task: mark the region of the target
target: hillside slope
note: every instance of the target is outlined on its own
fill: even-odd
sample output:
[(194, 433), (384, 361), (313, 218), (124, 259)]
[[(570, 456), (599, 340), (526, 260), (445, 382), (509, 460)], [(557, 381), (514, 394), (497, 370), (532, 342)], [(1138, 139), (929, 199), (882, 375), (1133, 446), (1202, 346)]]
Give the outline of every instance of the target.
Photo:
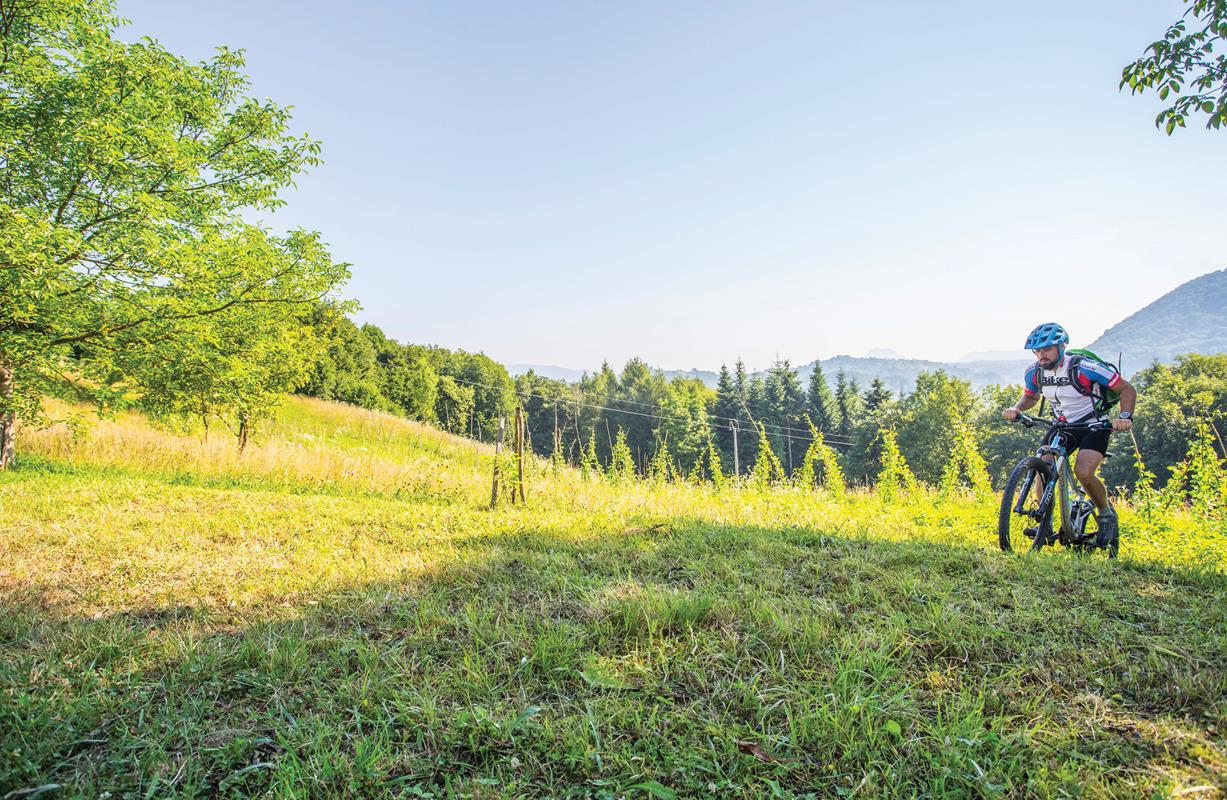
[(1110, 328), (1089, 346), (1095, 352), (1114, 361), (1118, 353), (1122, 353), (1124, 372), (1131, 374), (1150, 365), (1153, 361), (1170, 362), (1176, 355), (1187, 353), (1215, 354), (1227, 351), (1227, 268), (1188, 281)]
[(992, 548), (994, 499), (920, 492), (888, 501), (875, 494), (711, 489), (683, 484), (613, 483), (530, 463), (527, 506), (489, 508), (490, 449), (405, 420), (318, 401), (293, 399), (242, 457), (227, 438), (164, 430), (136, 415), (20, 434), (21, 467), (0, 479), (0, 796), (172, 796), (609, 798), (1223, 796), (1227, 790), (1227, 543), (1186, 514), (1154, 513), (1148, 522), (1122, 507), (1126, 539), (1119, 563), (1053, 554), (1011, 557)]

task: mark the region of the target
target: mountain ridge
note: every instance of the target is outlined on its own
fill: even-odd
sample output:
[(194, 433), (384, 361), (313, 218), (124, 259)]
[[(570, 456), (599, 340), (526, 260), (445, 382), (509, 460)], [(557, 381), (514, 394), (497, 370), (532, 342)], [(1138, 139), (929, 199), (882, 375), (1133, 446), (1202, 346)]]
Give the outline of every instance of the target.
[[(1227, 267), (1189, 280), (1113, 325), (1086, 347), (1113, 362), (1121, 355), (1125, 375), (1131, 375), (1157, 361), (1170, 363), (1178, 354), (1227, 352)], [(996, 357), (1009, 355), (1007, 350), (971, 354), (953, 363), (901, 357), (878, 357), (894, 351), (878, 348), (865, 357), (842, 355), (812, 361), (793, 368), (803, 384), (808, 380), (817, 362), (829, 379), (841, 370), (863, 387), (879, 377), (891, 391), (908, 392), (920, 373), (941, 370), (970, 382), (975, 387), (1020, 383), (1026, 366), (1034, 360), (1020, 349), (1016, 359)], [(546, 365), (508, 365), (507, 370), (515, 376), (531, 370), (541, 376), (573, 382), (593, 372)], [(715, 388), (719, 372), (694, 368), (687, 370), (652, 369), (671, 379), (675, 377), (696, 378)]]

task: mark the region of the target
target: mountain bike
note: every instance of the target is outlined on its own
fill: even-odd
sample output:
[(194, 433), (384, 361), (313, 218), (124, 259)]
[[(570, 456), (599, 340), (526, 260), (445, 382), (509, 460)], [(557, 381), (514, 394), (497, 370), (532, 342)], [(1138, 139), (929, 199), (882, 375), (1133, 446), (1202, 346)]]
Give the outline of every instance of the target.
[[(1017, 464), (1006, 481), (999, 513), (999, 544), (1003, 551), (1037, 552), (1043, 547), (1059, 543), (1080, 552), (1091, 553), (1102, 548), (1110, 558), (1115, 558), (1119, 550), (1119, 528), (1110, 543), (1101, 548), (1097, 543), (1099, 522), (1094, 503), (1087, 499), (1083, 487), (1072, 475), (1069, 455), (1058, 436), (1052, 443), (1039, 446), (1035, 455), (1024, 459)], [(1111, 422), (1067, 423), (1020, 414), (1016, 420), (1029, 429), (1038, 425), (1057, 430), (1111, 430)], [(1059, 528), (1053, 531), (1053, 507), (1059, 512)]]

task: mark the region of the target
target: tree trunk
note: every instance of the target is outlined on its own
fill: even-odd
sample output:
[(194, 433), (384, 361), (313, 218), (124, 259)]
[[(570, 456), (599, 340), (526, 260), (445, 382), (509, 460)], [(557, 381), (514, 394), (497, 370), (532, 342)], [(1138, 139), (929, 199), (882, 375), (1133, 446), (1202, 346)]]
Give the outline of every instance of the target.
[(243, 411), (239, 413), (238, 450), (240, 455), (243, 453), (247, 445), (250, 431), (250, 417), (247, 411)]
[(13, 366), (6, 358), (0, 355), (0, 406), (6, 410), (0, 411), (0, 470), (9, 468), (15, 463), (15, 412), (12, 407), (14, 391)]

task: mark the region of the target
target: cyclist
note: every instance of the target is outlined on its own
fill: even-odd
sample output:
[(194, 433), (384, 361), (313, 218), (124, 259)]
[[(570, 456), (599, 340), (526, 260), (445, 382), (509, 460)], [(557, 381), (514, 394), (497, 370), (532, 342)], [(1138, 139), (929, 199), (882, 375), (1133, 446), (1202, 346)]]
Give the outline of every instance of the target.
[[(1044, 323), (1033, 329), (1026, 341), (1025, 348), (1032, 351), (1037, 360), (1025, 373), (1023, 395), (1015, 405), (1002, 411), (1006, 420), (1016, 420), (1022, 412), (1035, 406), (1042, 395), (1051, 407), (1055, 418), (1063, 422), (1082, 423), (1106, 420), (1100, 404), (1107, 389), (1120, 392), (1120, 410), (1111, 425), (1113, 431), (1130, 431), (1137, 395), (1136, 389), (1113, 368), (1089, 358), (1079, 359), (1072, 375), (1071, 362), (1064, 354), (1069, 340), (1067, 332), (1057, 323)], [(1107, 453), (1109, 430), (1050, 430), (1043, 443), (1050, 444), (1059, 437), (1066, 452), (1078, 451), (1073, 472), (1097, 508), (1099, 522), (1097, 545), (1108, 546), (1114, 538), (1117, 528), (1116, 512), (1109, 502), (1106, 486), (1095, 474)], [(1054, 457), (1044, 456), (1051, 463)]]

